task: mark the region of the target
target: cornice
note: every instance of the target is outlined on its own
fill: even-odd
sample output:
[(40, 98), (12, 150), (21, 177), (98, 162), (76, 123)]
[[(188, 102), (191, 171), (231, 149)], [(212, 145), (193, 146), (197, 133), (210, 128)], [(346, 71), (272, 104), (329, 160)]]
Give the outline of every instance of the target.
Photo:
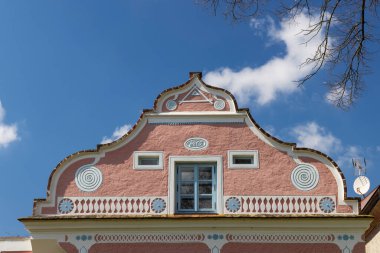
[(347, 197), (347, 191), (346, 180), (342, 171), (335, 161), (327, 155), (319, 151), (309, 148), (297, 147), (295, 143), (287, 142), (281, 140), (273, 136), (264, 130), (253, 118), (248, 108), (239, 108), (235, 98), (229, 91), (221, 88), (209, 85), (203, 82), (201, 72), (190, 72), (190, 79), (185, 83), (175, 87), (167, 89), (160, 93), (155, 100), (154, 103), (153, 109), (144, 109), (139, 118), (132, 128), (122, 137), (110, 143), (97, 145), (96, 149), (85, 150), (79, 151), (68, 156), (58, 163), (51, 173), (48, 181), (47, 190), (47, 199), (35, 199), (34, 204), (35, 209), (38, 203), (49, 201), (51, 192), (51, 185), (52, 179), (60, 168), (76, 159), (89, 158), (94, 160), (98, 157), (103, 155), (107, 152), (111, 151), (128, 142), (128, 138), (136, 133), (137, 129), (141, 129), (141, 125), (148, 123), (148, 118), (184, 116), (191, 117), (198, 117), (209, 116), (209, 114), (203, 114), (198, 112), (190, 113), (157, 113), (157, 103), (162, 97), (171, 92), (184, 88), (196, 78), (206, 87), (213, 90), (221, 91), (230, 96), (236, 109), (236, 113), (225, 112), (213, 114), (217, 117), (235, 117), (236, 115), (239, 117), (246, 115), (251, 122), (265, 137), (279, 145), (284, 147), (292, 152), (300, 154), (305, 154), (310, 153), (321, 157), (328, 160), (338, 172), (342, 180), (344, 189), (343, 194), (343, 199), (350, 201), (360, 201), (360, 198), (352, 198)]

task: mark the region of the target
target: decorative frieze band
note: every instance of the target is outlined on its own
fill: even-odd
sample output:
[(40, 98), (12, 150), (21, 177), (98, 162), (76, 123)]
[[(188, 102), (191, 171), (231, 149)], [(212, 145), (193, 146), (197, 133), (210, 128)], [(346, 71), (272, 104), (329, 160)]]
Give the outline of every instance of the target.
[(136, 233), (134, 234), (96, 234), (94, 238), (96, 243), (143, 243), (147, 242), (152, 243), (160, 243), (165, 242), (169, 243), (190, 242), (199, 242), (204, 241), (205, 237), (202, 233), (193, 234), (191, 233), (171, 233), (165, 234), (161, 233), (157, 234)]
[(70, 241), (74, 244), (78, 244), (75, 242), (86, 242), (90, 244), (101, 243), (167, 243), (204, 242), (208, 244), (212, 244), (216, 242), (221, 242), (224, 244), (229, 242), (248, 243), (330, 243), (345, 244), (350, 241), (356, 242), (359, 238), (353, 234), (325, 233), (300, 233), (294, 232), (282, 233), (278, 232), (266, 233), (261, 232), (241, 233), (227, 233), (219, 231), (221, 232), (208, 233), (198, 232), (156, 233), (100, 233), (89, 235), (80, 234), (76, 235), (66, 236), (66, 241)]
[(297, 242), (302, 243), (323, 243), (334, 242), (336, 238), (333, 234), (277, 234), (254, 233), (250, 234), (226, 234), (226, 240), (230, 242), (248, 242), (253, 243), (251, 242), (264, 243), (268, 242), (275, 243), (284, 243), (288, 242), (297, 243)]
[(227, 214), (319, 214), (334, 213), (336, 212), (335, 205), (336, 201), (334, 196), (224, 196), (224, 213)]
[[(227, 214), (325, 214), (336, 213), (336, 200), (335, 196), (224, 196), (224, 213)], [(168, 213), (167, 202), (167, 196), (163, 197), (62, 197), (58, 198), (58, 202), (57, 213), (68, 215), (108, 214), (126, 214), (137, 215), (152, 214), (160, 215)]]
[(120, 214), (143, 215), (149, 214), (158, 215), (167, 214), (167, 197), (59, 197), (58, 202), (57, 213), (68, 215), (78, 215), (101, 214)]
[(65, 235), (65, 242), (70, 242), (77, 248), (80, 253), (87, 253), (90, 248), (96, 244), (105, 244), (109, 243), (113, 244), (148, 243), (203, 243), (207, 245), (211, 253), (220, 253), (224, 245), (230, 243), (268, 243), (272, 244), (285, 243), (316, 244), (328, 244), (335, 243), (342, 251), (342, 253), (351, 253), (353, 248), (357, 243), (362, 241), (359, 234), (348, 233), (348, 234), (325, 232), (326, 233), (310, 232), (234, 232), (215, 231), (211, 232), (195, 231), (190, 232), (143, 232), (121, 233), (107, 233), (73, 234)]

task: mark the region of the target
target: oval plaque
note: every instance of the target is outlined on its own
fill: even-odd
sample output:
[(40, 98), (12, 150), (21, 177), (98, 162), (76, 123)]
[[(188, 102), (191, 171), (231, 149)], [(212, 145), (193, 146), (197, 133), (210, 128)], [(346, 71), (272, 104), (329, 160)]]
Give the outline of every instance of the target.
[(184, 144), (185, 148), (186, 148), (190, 150), (199, 150), (204, 149), (208, 147), (208, 141), (205, 139), (196, 137), (194, 138), (190, 138), (186, 140)]

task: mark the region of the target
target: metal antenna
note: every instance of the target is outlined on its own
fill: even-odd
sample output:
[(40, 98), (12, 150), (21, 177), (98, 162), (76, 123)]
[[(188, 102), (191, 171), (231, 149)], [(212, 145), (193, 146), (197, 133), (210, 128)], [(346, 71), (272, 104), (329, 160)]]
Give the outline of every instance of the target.
[(364, 157), (363, 160), (365, 166), (362, 166), (361, 162), (360, 160), (362, 159), (357, 158), (353, 158), (352, 161), (353, 166), (355, 170), (355, 175), (358, 176), (362, 176), (366, 174), (366, 161)]

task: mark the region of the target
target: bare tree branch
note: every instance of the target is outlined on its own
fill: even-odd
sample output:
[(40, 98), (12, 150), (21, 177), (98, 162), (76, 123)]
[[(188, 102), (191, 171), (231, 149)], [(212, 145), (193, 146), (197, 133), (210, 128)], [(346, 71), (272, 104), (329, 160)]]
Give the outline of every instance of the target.
[[(309, 27), (299, 32), (306, 37), (306, 44), (313, 40), (318, 36), (323, 36), (313, 56), (305, 60), (301, 67), (308, 65), (312, 67), (312, 71), (301, 79), (296, 81), (299, 85), (303, 85), (319, 73), (322, 68), (328, 68), (331, 74), (327, 83), (330, 93), (328, 97), (335, 105), (343, 109), (349, 109), (360, 95), (364, 87), (363, 77), (368, 71), (368, 61), (367, 54), (368, 42), (373, 38), (369, 30), (370, 26), (368, 17), (377, 18), (377, 7), (379, 6), (380, 0), (321, 0), (317, 5), (317, 1), (303, 0), (284, 1), (280, 7), (277, 2), (268, 3), (271, 1), (257, 0), (200, 0), (205, 4), (212, 7), (216, 15), (218, 8), (224, 8), (224, 15), (231, 18), (235, 21), (255, 17), (264, 11), (263, 5), (277, 6), (280, 10), (281, 16), (288, 18), (293, 18), (302, 13), (307, 14), (310, 18), (310, 22)], [(371, 19), (372, 23), (376, 24), (375, 20)], [(317, 21), (313, 22), (317, 16)]]

